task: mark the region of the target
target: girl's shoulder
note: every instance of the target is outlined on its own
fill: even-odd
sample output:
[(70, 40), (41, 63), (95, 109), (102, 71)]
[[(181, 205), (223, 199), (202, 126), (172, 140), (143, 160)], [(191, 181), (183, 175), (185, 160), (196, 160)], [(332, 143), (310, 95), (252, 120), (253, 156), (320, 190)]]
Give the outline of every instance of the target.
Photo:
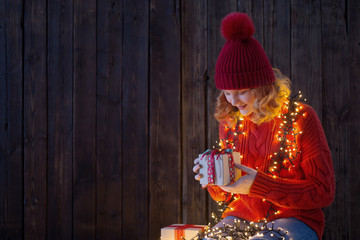
[(300, 119), (302, 116), (303, 120), (304, 121), (315, 121), (319, 120), (319, 118), (317, 113), (310, 105), (300, 102), (302, 103), (298, 103), (298, 111), (299, 109)]

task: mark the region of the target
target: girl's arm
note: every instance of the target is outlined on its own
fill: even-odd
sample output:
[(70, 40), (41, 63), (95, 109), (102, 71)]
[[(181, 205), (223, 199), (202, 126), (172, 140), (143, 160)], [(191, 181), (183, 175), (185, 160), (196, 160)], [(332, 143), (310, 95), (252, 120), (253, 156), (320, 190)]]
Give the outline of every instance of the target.
[(282, 207), (296, 209), (311, 209), (324, 207), (330, 205), (333, 200), (335, 192), (335, 180), (332, 160), (330, 152), (322, 126), (314, 110), (307, 105), (305, 109), (307, 115), (302, 124), (303, 129), (303, 133), (300, 140), (302, 159), (300, 163), (300, 167), (303, 173), (304, 178), (300, 180), (294, 180), (278, 177), (274, 178), (259, 170), (250, 191), (249, 196), (265, 199), (273, 203)]

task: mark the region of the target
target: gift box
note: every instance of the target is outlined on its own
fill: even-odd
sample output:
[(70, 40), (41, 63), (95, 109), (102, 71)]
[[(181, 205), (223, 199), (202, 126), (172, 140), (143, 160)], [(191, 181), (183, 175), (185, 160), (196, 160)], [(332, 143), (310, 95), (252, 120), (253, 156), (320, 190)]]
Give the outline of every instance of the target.
[(182, 240), (183, 238), (189, 240), (193, 238), (198, 239), (193, 237), (195, 237), (199, 234), (203, 233), (205, 228), (208, 226), (204, 225), (199, 225), (179, 224), (175, 224), (168, 226), (161, 229), (161, 240)]
[(199, 155), (199, 163), (201, 166), (199, 173), (203, 176), (200, 179), (200, 184), (206, 185), (211, 184), (222, 186), (231, 184), (237, 180), (241, 177), (241, 170), (236, 168), (235, 167), (235, 163), (241, 164), (240, 152), (233, 152), (229, 150), (208, 150)]

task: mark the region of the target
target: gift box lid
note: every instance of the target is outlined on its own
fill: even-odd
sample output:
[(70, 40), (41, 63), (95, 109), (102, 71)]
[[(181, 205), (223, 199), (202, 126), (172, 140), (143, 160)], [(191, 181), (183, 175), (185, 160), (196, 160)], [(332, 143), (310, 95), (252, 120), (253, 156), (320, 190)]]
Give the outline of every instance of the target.
[(186, 239), (190, 239), (194, 237), (199, 233), (203, 232), (204, 230), (207, 226), (205, 225), (201, 225), (181, 224), (173, 224), (168, 226), (161, 229), (161, 240), (180, 240), (183, 238), (182, 237)]

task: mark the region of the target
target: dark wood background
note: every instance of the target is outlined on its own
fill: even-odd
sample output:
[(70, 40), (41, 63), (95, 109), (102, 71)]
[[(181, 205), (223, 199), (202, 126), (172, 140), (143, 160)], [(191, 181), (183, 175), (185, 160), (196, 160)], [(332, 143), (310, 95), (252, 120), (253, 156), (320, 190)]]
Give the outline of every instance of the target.
[(88, 239), (108, 240), (115, 239), (159, 239), (161, 227), (174, 223), (206, 224), (214, 204), (207, 194), (193, 178), (192, 163), (198, 154), (214, 144), (217, 139), (217, 123), (212, 117), (217, 90), (214, 85), (214, 68), (217, 56), (224, 42), (219, 33), (220, 20), (228, 13), (234, 11), (245, 11), (252, 17), (256, 27), (255, 37), (261, 42), (273, 66), (279, 68), (292, 79), (294, 91), (302, 90), (322, 121), (332, 154), (336, 175), (337, 192), (333, 204), (324, 210), (326, 214), (326, 227), (324, 239), (356, 239), (360, 234), (358, 223), (360, 216), (360, 159), (359, 112), (360, 40), (360, 1), (354, 0), (172, 0), (0, 0), (0, 239), (12, 240), (19, 239), (53, 240)]

